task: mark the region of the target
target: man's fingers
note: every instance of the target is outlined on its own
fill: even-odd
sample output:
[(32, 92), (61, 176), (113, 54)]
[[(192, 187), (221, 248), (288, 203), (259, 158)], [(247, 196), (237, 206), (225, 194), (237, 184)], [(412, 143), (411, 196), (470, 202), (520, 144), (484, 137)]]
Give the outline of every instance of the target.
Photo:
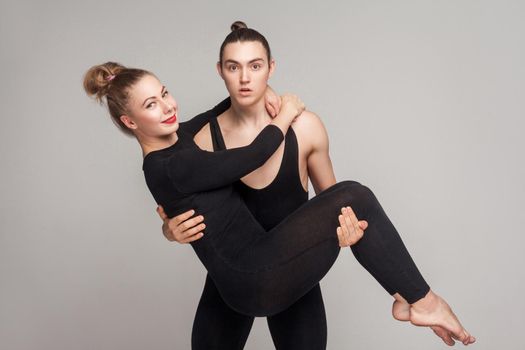
[(195, 210), (192, 209), (192, 210), (187, 211), (179, 215), (174, 218), (177, 225), (187, 220), (192, 217), (195, 213)]
[[(363, 236), (364, 231), (362, 227), (361, 227), (357, 218), (351, 207), (343, 207), (341, 210), (346, 228), (348, 232), (348, 241), (350, 246), (358, 242)], [(363, 222), (367, 225), (366, 221)]]
[(349, 211), (347, 207), (345, 208), (342, 209), (342, 211), (345, 225), (348, 228), (349, 234), (355, 233), (352, 231), (355, 231), (355, 225), (354, 221), (351, 216), (351, 212)]
[(205, 229), (206, 225), (203, 223), (200, 224), (184, 232), (183, 237), (185, 239), (198, 233), (200, 233)]
[(351, 223), (351, 227), (355, 228), (354, 229), (352, 233), (353, 233), (358, 237), (358, 241), (362, 236), (363, 234), (363, 230), (359, 223), (359, 221), (357, 217), (351, 207), (347, 206), (349, 207), (344, 208), (346, 209), (346, 215), (350, 221)]
[(201, 232), (199, 233), (194, 235), (180, 242), (181, 244), (186, 243), (190, 243), (203, 237), (203, 233)]
[(342, 247), (346, 247), (348, 245), (342, 231), (342, 228), (338, 226), (336, 230), (339, 242), (339, 246)]
[(364, 220), (360, 220), (362, 221), (358, 221), (358, 224), (359, 226), (363, 231), (367, 229), (368, 225), (368, 222)]
[(349, 230), (348, 232), (348, 227), (346, 223), (346, 218), (345, 220), (344, 215), (339, 215), (338, 217), (341, 229), (342, 229), (342, 232), (346, 239), (348, 239), (350, 235)]
[(184, 231), (188, 230), (194, 227), (200, 223), (203, 222), (204, 218), (202, 215), (200, 215), (198, 216), (185, 221), (181, 224), (180, 225), (183, 230)]
[(347, 206), (349, 207), (345, 207), (346, 211), (346, 216), (350, 221), (352, 227), (354, 227), (357, 232), (360, 228), (358, 224), (358, 220), (354, 212), (351, 207)]
[(338, 219), (341, 226), (340, 225), (337, 229), (338, 233), (340, 232), (340, 237), (341, 235), (340, 241), (340, 245), (341, 247), (345, 247), (351, 245), (351, 241), (350, 237), (351, 237), (346, 225), (343, 215), (339, 215)]

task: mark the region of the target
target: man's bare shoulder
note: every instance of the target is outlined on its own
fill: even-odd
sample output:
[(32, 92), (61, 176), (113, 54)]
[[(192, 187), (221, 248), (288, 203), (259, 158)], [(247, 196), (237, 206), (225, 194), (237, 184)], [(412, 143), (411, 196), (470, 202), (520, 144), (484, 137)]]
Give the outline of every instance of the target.
[(327, 138), (326, 130), (319, 116), (315, 113), (311, 111), (305, 110), (295, 121), (292, 125), (294, 130), (300, 139), (316, 141), (314, 140), (322, 140)]
[(315, 113), (311, 111), (307, 110), (305, 110), (297, 117), (293, 124), (294, 128), (297, 127), (310, 129), (308, 128), (313, 128), (317, 127), (322, 124), (320, 117)]
[(195, 143), (202, 149), (205, 150), (209, 151), (213, 151), (213, 146), (211, 136), (210, 125), (208, 122), (203, 128), (198, 131), (194, 138)]

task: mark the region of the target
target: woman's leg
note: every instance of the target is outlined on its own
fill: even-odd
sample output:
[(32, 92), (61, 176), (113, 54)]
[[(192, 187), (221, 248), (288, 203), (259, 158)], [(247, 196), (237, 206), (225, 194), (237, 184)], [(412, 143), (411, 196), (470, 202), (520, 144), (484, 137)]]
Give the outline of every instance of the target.
[(369, 221), (365, 236), (351, 248), (358, 261), (392, 294), (397, 292), (411, 304), (424, 296), (430, 290), (407, 251), (396, 230), (386, 215), (372, 192), (366, 187), (356, 182), (349, 181), (336, 184), (307, 202), (273, 229), (263, 234), (251, 233), (249, 228), (258, 227), (251, 216), (240, 215), (228, 229), (230, 237), (218, 237), (213, 249), (221, 254), (214, 263), (209, 262), (207, 266), (224, 300), (237, 310), (248, 315), (263, 316), (273, 315), (284, 310), (315, 286), (331, 267), (337, 258), (339, 251), (336, 229), (339, 225), (337, 217), (341, 207), (351, 206), (359, 219)]
[(325, 350), (327, 345), (327, 330), (326, 315), (320, 287), (318, 283), (316, 286), (287, 309), (277, 314), (267, 318), (268, 324), (276, 350)]
[(243, 350), (253, 324), (254, 318), (251, 316), (243, 315), (231, 309), (222, 299), (212, 279), (207, 275), (204, 289), (197, 310), (193, 325), (192, 336), (192, 350), (222, 350), (226, 349), (237, 350)]
[[(374, 195), (368, 188), (357, 183), (349, 181), (337, 184), (315, 197), (288, 217), (274, 229), (251, 240), (248, 246), (229, 254), (219, 270), (214, 269), (217, 276), (216, 282), (220, 292), (226, 302), (243, 313), (260, 316), (275, 314), (287, 308), (315, 285), (327, 272), (335, 261), (339, 251), (336, 229), (338, 225), (337, 215), (341, 207), (351, 206), (359, 219), (368, 221), (369, 225), (364, 236), (352, 249), (357, 259), (391, 294), (397, 293), (413, 305), (430, 295), (430, 289), (415, 265), (397, 232)], [(455, 333), (463, 342), (468, 336), (457, 320), (448, 322), (441, 316), (439, 321), (427, 315), (417, 319), (417, 325), (440, 325)], [(250, 224), (249, 219), (240, 218), (230, 229), (240, 242), (249, 232)]]

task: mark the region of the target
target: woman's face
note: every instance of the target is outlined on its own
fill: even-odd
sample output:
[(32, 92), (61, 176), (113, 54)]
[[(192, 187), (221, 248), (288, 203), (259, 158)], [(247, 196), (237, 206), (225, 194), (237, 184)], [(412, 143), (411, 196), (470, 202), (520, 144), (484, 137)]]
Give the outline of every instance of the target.
[(223, 61), (218, 63), (217, 68), (224, 81), (231, 98), (241, 106), (250, 106), (262, 100), (266, 89), (269, 77), (272, 75), (275, 65), (274, 61), (268, 62), (267, 53), (263, 45), (257, 41), (240, 42), (230, 43), (225, 46), (223, 53)]
[(151, 75), (145, 75), (129, 91), (130, 96), (128, 102), (128, 114), (121, 116), (121, 119), (127, 127), (131, 129), (138, 136), (142, 135), (150, 137), (161, 137), (169, 135), (175, 132), (179, 127), (177, 119), (178, 105), (172, 96), (156, 77)]

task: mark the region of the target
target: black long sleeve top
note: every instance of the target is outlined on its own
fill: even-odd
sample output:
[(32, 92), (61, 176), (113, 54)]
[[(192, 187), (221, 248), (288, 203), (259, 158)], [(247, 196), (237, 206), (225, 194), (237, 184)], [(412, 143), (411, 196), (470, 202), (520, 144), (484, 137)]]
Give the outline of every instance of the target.
[(162, 205), (168, 217), (172, 217), (194, 208), (197, 214), (206, 215), (206, 231), (208, 235), (223, 231), (241, 210), (249, 213), (240, 196), (233, 188), (232, 183), (261, 166), (277, 149), (285, 137), (279, 128), (271, 124), (264, 128), (251, 144), (247, 146), (214, 152), (210, 152), (200, 149), (193, 140), (194, 134), (208, 121), (211, 116), (216, 116), (219, 111), (229, 105), (229, 101), (223, 101), (221, 104), (185, 123), (181, 123), (178, 133), (178, 141), (173, 145), (163, 149), (150, 152), (145, 157), (143, 163), (143, 169), (147, 185), (157, 203)]

